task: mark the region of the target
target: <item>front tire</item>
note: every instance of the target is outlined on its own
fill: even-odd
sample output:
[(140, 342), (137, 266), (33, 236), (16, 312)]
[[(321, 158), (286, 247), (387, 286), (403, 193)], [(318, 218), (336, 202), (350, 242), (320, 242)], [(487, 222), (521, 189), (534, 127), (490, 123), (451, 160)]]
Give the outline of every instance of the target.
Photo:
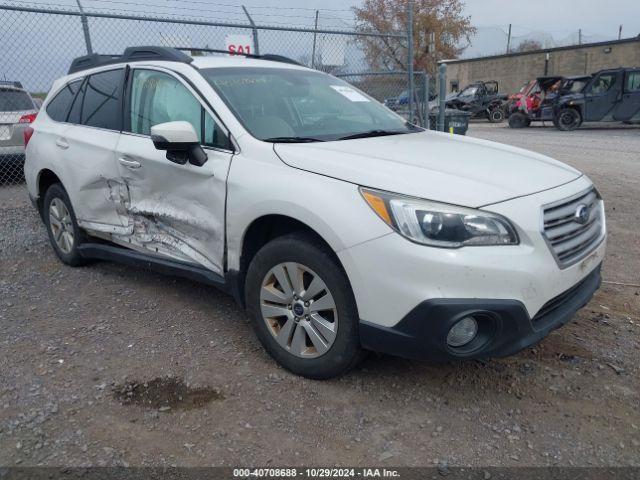
[(354, 297), (346, 275), (329, 250), (313, 236), (302, 234), (294, 234), (277, 238), (264, 246), (254, 257), (248, 269), (245, 285), (247, 309), (252, 318), (254, 329), (262, 345), (279, 364), (295, 374), (314, 379), (326, 379), (341, 375), (355, 366), (362, 357), (358, 331), (359, 319)]
[(576, 109), (570, 108), (564, 108), (559, 111), (555, 119), (554, 125), (561, 131), (572, 131), (580, 127), (582, 123), (582, 118), (580, 113)]
[(503, 122), (505, 118), (505, 114), (503, 109), (500, 107), (496, 107), (489, 111), (488, 116), (490, 123), (499, 123)]
[(43, 205), (43, 216), (53, 250), (61, 261), (66, 264), (72, 266), (79, 266), (85, 264), (85, 261), (79, 252), (78, 247), (81, 242), (82, 237), (82, 233), (77, 223), (74, 211), (67, 193), (61, 184), (57, 183), (50, 186), (45, 194)]

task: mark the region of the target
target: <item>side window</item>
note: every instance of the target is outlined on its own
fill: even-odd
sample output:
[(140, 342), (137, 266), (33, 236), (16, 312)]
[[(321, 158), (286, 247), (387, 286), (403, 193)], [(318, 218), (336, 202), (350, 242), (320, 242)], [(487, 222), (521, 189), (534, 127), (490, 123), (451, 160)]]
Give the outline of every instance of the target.
[(121, 83), (123, 76), (123, 69), (118, 69), (91, 75), (88, 79), (85, 86), (84, 100), (82, 105), (81, 114), (81, 124), (89, 126), (115, 130), (120, 130)]
[(193, 94), (179, 81), (171, 75), (161, 72), (149, 70), (134, 70), (131, 87), (130, 111), (129, 115), (130, 125), (130, 132), (139, 134), (150, 135), (151, 126), (172, 121), (186, 121), (192, 124), (201, 143), (206, 146), (229, 149), (229, 142), (222, 130), (215, 121), (205, 110)]
[(49, 117), (55, 121), (62, 122), (67, 121), (67, 116), (72, 103), (83, 80), (77, 80), (66, 85), (48, 104), (46, 108), (46, 111)]
[(204, 117), (203, 134), (203, 145), (228, 150), (233, 150), (229, 139), (227, 135), (224, 131), (212, 117), (207, 112), (203, 110)]
[(593, 84), (591, 89), (591, 93), (598, 94), (605, 93), (611, 89), (615, 83), (616, 78), (616, 74), (612, 73), (607, 74), (603, 74), (598, 77)]
[(74, 124), (79, 124), (81, 115), (83, 101), (86, 88), (86, 81), (80, 87), (78, 93), (72, 103), (71, 108), (67, 117), (67, 122)]
[(640, 91), (640, 71), (632, 71), (627, 73), (626, 92), (633, 92)]

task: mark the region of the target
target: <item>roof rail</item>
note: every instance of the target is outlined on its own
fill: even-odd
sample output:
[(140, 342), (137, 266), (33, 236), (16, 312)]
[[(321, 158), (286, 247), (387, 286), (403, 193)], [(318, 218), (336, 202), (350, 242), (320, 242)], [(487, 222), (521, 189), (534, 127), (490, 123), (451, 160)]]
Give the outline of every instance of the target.
[(121, 56), (117, 55), (107, 55), (93, 54), (75, 58), (72, 62), (68, 72), (70, 74), (96, 67), (111, 64), (143, 60), (170, 61), (185, 63), (191, 63), (193, 59), (180, 50), (174, 48), (158, 46), (139, 46), (135, 47), (128, 47)]
[(262, 59), (266, 60), (278, 62), (287, 63), (300, 66), (305, 66), (299, 62), (284, 56), (275, 54), (265, 54), (258, 57)]
[[(292, 59), (281, 55), (273, 54), (265, 54), (261, 55), (241, 52), (233, 52), (233, 56), (237, 55), (242, 56), (249, 58), (259, 59), (278, 62), (291, 64), (304, 67), (304, 65)], [(227, 50), (204, 48), (182, 47), (175, 47), (176, 49), (181, 50), (185, 50), (195, 52), (218, 53), (225, 54), (229, 55), (231, 53)]]
[(0, 80), (0, 86), (9, 86), (21, 89), (23, 88), (23, 85), (18, 81), (14, 81)]

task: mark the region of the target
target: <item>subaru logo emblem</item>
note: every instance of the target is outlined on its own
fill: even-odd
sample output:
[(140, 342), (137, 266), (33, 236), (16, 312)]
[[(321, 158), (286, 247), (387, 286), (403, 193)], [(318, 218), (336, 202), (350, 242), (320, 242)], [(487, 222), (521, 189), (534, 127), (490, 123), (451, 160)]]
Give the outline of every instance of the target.
[(293, 305), (293, 311), (296, 316), (302, 316), (304, 313), (304, 308), (301, 304), (297, 303)]
[(574, 216), (574, 220), (578, 223), (584, 225), (589, 221), (590, 213), (590, 208), (584, 204), (580, 204), (576, 209)]

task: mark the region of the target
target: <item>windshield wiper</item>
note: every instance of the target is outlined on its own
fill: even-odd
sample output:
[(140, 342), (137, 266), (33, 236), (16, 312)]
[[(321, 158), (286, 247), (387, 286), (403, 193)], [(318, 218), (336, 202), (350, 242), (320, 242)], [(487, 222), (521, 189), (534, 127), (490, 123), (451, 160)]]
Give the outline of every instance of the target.
[(376, 129), (368, 131), (354, 134), (341, 137), (337, 140), (345, 140), (363, 138), (377, 137), (382, 136), (395, 135), (402, 134), (410, 132), (391, 130), (387, 130)]
[(264, 139), (262, 140), (266, 142), (279, 143), (304, 143), (319, 142), (323, 142), (324, 140), (319, 139), (311, 137), (287, 136), (283, 136), (281, 137), (273, 137)]

